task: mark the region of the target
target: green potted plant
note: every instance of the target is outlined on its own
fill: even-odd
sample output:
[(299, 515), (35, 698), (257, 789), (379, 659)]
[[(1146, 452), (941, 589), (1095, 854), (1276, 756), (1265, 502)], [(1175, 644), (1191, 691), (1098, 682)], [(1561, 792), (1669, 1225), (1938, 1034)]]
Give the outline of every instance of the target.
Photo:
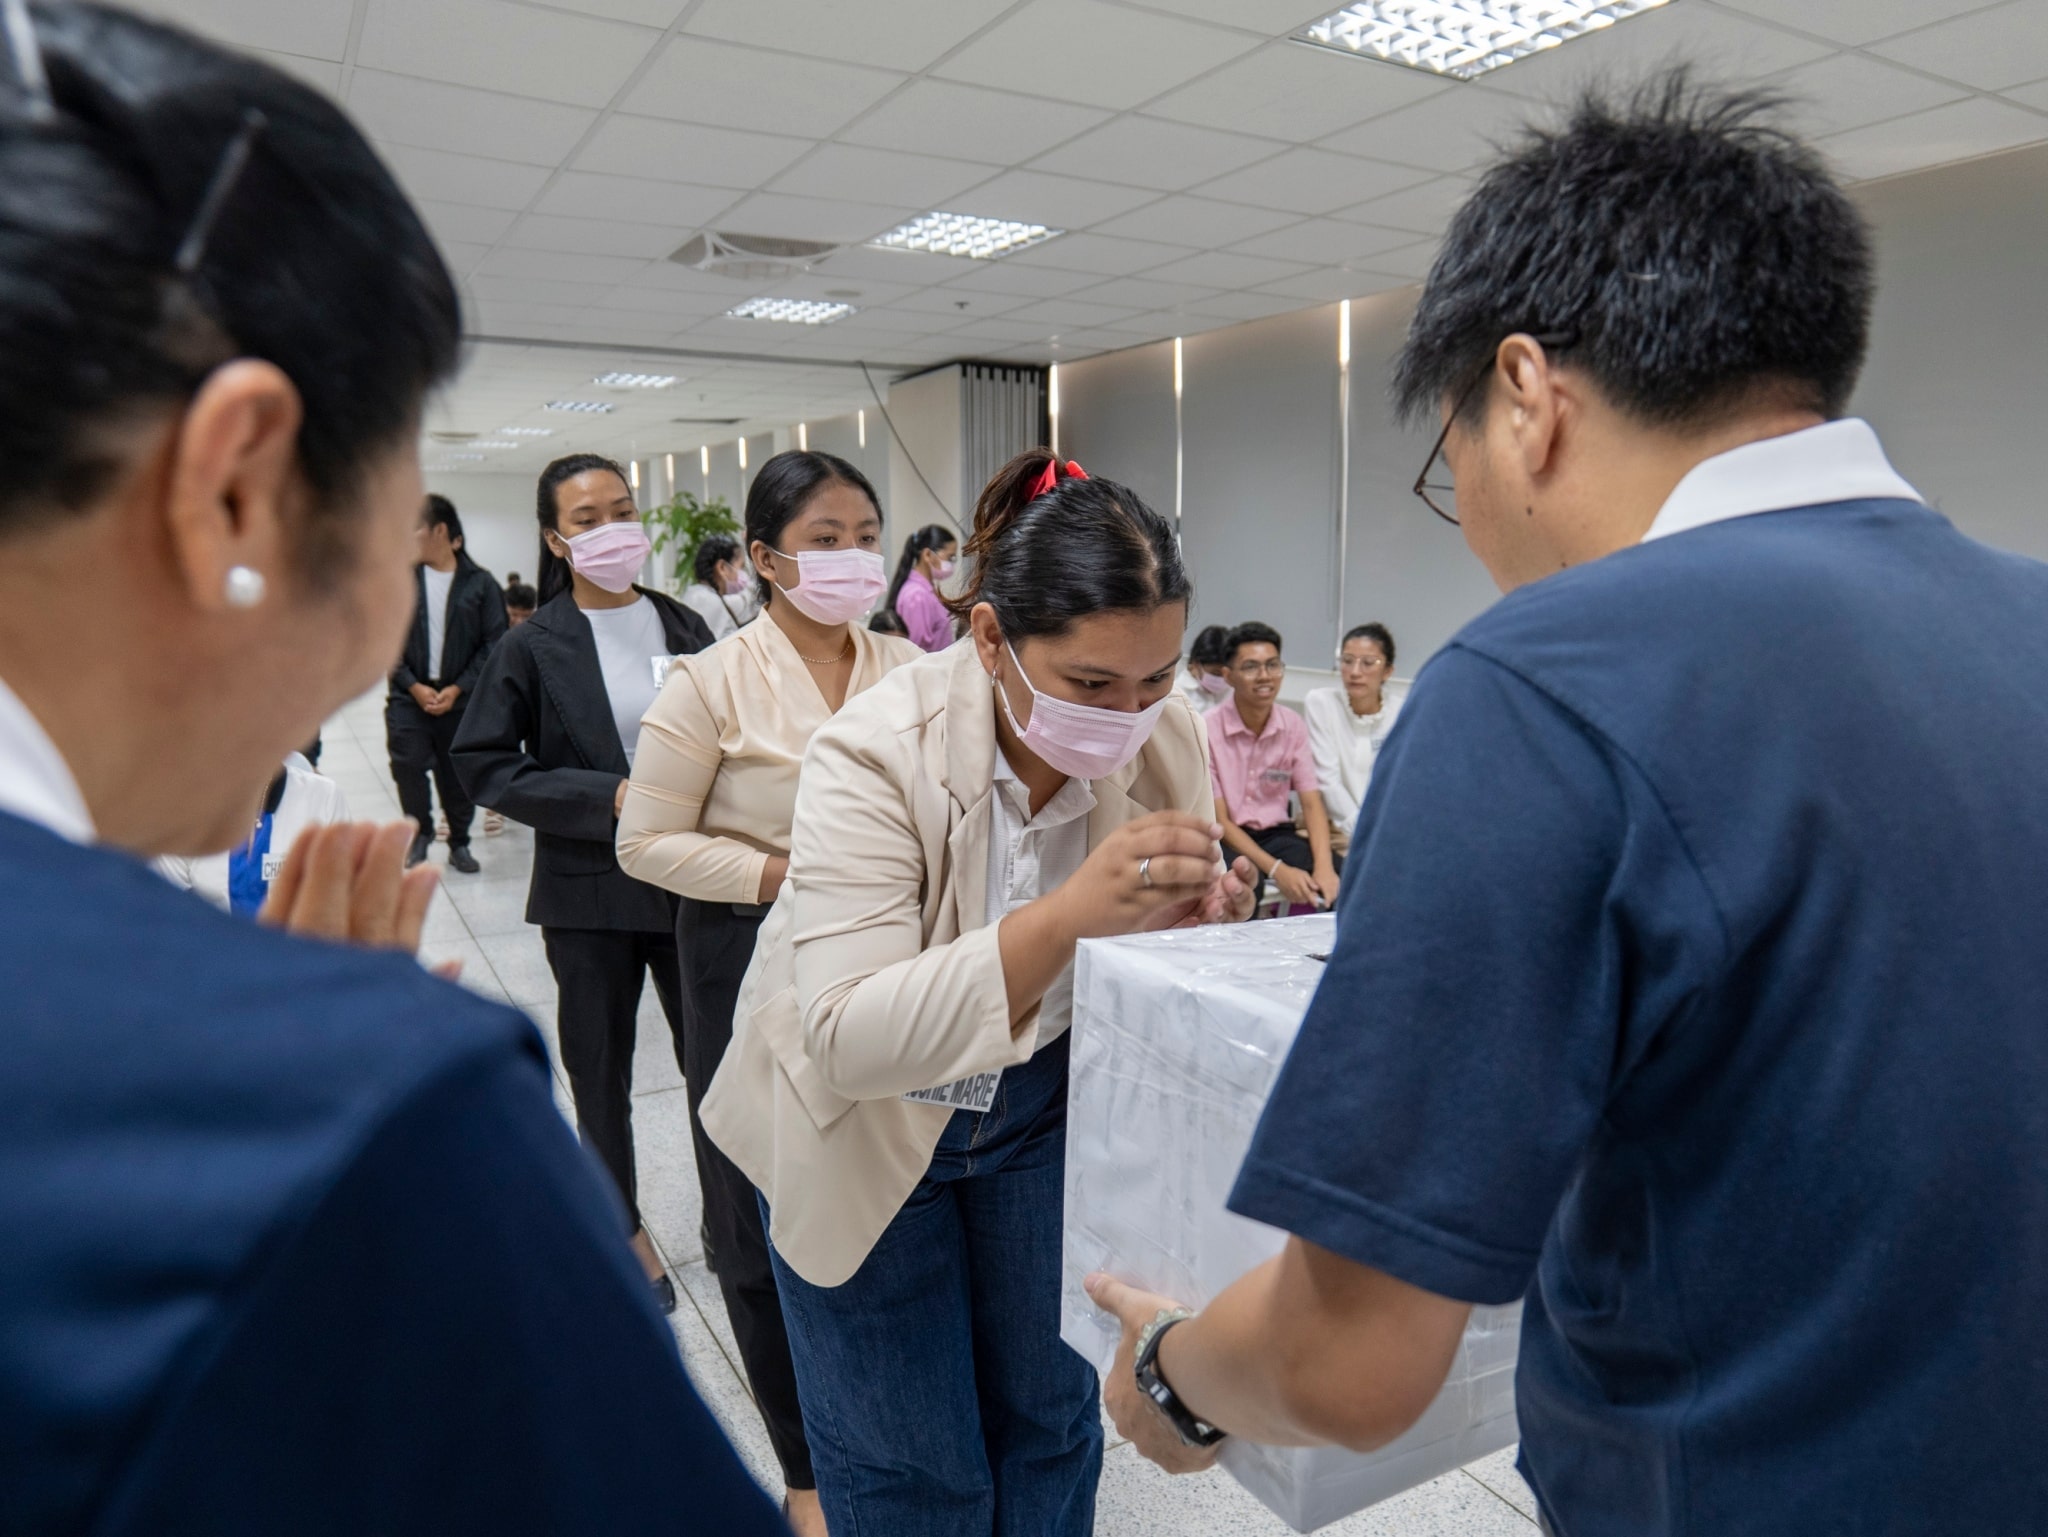
[(739, 535), (741, 526), (724, 498), (715, 496), (702, 500), (688, 491), (680, 491), (669, 501), (645, 510), (643, 517), (650, 534), (652, 548), (656, 555), (672, 547), (677, 551), (673, 566), (675, 586), (679, 589), (691, 582), (697, 548), (705, 538), (715, 534)]

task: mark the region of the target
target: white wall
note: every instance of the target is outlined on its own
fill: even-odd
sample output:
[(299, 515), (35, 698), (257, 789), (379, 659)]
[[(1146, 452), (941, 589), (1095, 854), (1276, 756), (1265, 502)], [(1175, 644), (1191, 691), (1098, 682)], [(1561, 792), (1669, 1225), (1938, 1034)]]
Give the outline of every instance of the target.
[[(889, 480), (895, 504), (887, 507), (892, 548), (899, 530), (903, 535), (930, 522), (964, 527), (971, 518), (971, 508), (959, 505), (962, 470), (962, 409), (959, 370), (949, 365), (890, 385), (888, 392), (889, 417), (896, 427), (888, 446)], [(888, 434), (888, 424), (870, 420), (870, 442), (877, 426)], [(926, 483), (946, 502), (935, 499)]]
[(534, 479), (525, 475), (478, 473), (428, 475), (427, 489), (445, 496), (455, 505), (464, 525), (465, 545), (473, 558), (502, 583), (514, 571), (530, 584), (536, 579), (539, 540)]
[[(1183, 369), (1184, 545), (1198, 591), (1194, 624), (1262, 619), (1282, 630), (1296, 666), (1325, 667), (1334, 637), (1349, 625), (1377, 618), (1396, 634), (1400, 673), (1410, 674), (1498, 594), (1456, 529), (1433, 517), (1410, 491), (1433, 434), (1394, 425), (1386, 386), (1419, 291), (1413, 287), (1353, 301), (1350, 495), (1343, 614), (1335, 613), (1337, 309), (1333, 304), (1186, 338)], [(2048, 250), (2048, 148), (2034, 148), (1857, 189), (1876, 234), (1880, 285), (1870, 359), (1852, 409), (1873, 421), (1903, 475), (1974, 538), (2048, 560), (2048, 292), (2041, 253)], [(1175, 439), (1170, 342), (1061, 365), (1061, 449), (1094, 472), (1127, 482), (1162, 512), (1172, 511)]]

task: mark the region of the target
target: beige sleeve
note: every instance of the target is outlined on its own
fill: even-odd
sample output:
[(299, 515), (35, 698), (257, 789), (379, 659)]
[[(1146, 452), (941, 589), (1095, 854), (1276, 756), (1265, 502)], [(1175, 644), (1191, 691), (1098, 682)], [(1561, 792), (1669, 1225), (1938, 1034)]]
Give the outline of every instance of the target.
[[(830, 724), (814, 737), (800, 777), (787, 902), (792, 902), (792, 963), (805, 1052), (832, 1090), (854, 1099), (882, 1099), (1026, 1061), (1036, 1032), (1014, 1036), (995, 924), (987, 925), (944, 944), (925, 947), (921, 904), (926, 883), (940, 874), (927, 868), (924, 846), (910, 806), (912, 777), (921, 773), (912, 744), (893, 736), (871, 747), (856, 745)], [(951, 872), (954, 880), (984, 878), (979, 870)]]
[(632, 775), (618, 822), (617, 852), (621, 867), (632, 877), (699, 901), (751, 904), (757, 902), (768, 855), (738, 840), (698, 832), (703, 805), (723, 761), (719, 726), (695, 669), (679, 665), (643, 719)]

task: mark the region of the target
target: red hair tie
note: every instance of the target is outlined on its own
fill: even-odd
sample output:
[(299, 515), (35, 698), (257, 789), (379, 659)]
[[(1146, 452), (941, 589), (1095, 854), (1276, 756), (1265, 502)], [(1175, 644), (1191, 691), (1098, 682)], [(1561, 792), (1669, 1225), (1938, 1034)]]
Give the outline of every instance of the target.
[[(1030, 499), (1035, 499), (1053, 490), (1058, 480), (1059, 461), (1055, 459), (1049, 462), (1031, 489)], [(1064, 466), (1067, 478), (1084, 480), (1089, 478), (1086, 471), (1075, 461), (1067, 460)]]

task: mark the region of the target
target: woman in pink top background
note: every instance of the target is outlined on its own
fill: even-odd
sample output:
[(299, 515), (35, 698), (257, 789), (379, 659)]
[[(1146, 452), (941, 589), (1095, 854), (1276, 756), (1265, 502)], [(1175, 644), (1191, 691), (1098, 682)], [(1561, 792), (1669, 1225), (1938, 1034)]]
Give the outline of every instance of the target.
[(905, 625), (909, 638), (928, 653), (943, 650), (952, 645), (956, 637), (953, 620), (938, 596), (937, 587), (954, 573), (958, 535), (942, 525), (925, 525), (907, 539), (884, 606), (895, 611)]

